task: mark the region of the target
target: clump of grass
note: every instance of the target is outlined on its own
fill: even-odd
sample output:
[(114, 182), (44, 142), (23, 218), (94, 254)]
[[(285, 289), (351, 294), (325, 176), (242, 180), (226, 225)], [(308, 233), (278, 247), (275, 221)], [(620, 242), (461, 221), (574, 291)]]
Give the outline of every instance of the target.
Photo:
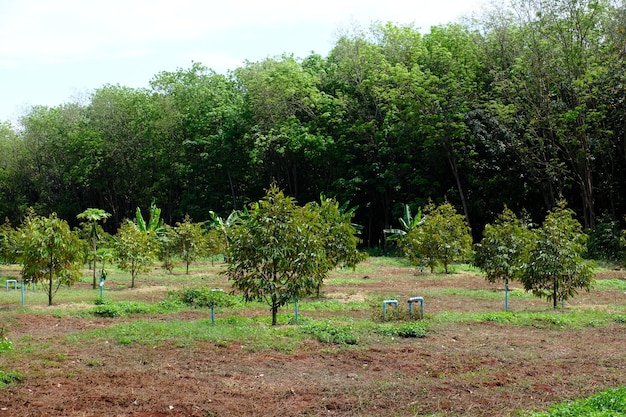
[(555, 417), (578, 416), (591, 416), (622, 417), (626, 416), (626, 387), (620, 387), (618, 388), (606, 390), (586, 399), (577, 400), (572, 402), (567, 402), (558, 404), (552, 407), (547, 411), (524, 414), (525, 417)]
[(115, 302), (107, 300), (99, 300), (92, 312), (96, 316), (112, 318), (126, 316), (134, 314), (162, 314), (180, 311), (183, 306), (179, 301), (173, 300), (167, 300), (154, 304), (132, 301), (121, 301)]
[(333, 321), (326, 320), (322, 321), (315, 321), (304, 325), (300, 328), (302, 333), (311, 335), (321, 342), (326, 343), (354, 345), (358, 344), (358, 339), (350, 325), (344, 325)]

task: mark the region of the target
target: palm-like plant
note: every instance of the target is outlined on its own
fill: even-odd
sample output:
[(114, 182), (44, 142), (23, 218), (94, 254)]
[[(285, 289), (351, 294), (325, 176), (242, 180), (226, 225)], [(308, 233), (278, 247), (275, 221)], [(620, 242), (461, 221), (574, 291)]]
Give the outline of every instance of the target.
[(409, 205), (405, 203), (404, 208), (404, 213), (403, 217), (397, 218), (402, 228), (392, 228), (384, 229), (384, 233), (388, 234), (388, 240), (397, 240), (401, 238), (409, 233), (423, 223), (423, 219), (421, 207), (419, 207), (416, 215), (412, 216), (411, 210)]

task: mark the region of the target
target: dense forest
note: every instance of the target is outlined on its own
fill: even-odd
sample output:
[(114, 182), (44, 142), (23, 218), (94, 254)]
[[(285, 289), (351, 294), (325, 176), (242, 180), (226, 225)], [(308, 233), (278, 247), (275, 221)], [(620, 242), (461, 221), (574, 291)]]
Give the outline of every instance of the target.
[(327, 56), (312, 53), (301, 59), (288, 54), (245, 64), (224, 75), (195, 62), (189, 68), (156, 74), (146, 89), (110, 84), (95, 90), (85, 103), (68, 103), (55, 107), (34, 106), (22, 117), (18, 126), (0, 122), (0, 216), (17, 225), (30, 206), (43, 215), (53, 212), (76, 225), (76, 215), (93, 206), (113, 214), (105, 226), (114, 231), (124, 217), (133, 217), (136, 207), (147, 208), (153, 203), (162, 208), (163, 219), (171, 225), (188, 214), (195, 221), (207, 220), (211, 210), (225, 216), (262, 197), (273, 181), (302, 204), (319, 198), (321, 193), (357, 208), (355, 222), (363, 226), (363, 244), (374, 248), (384, 244), (383, 229), (395, 225), (406, 203), (415, 210), (430, 201), (449, 201), (466, 217), (476, 237), (505, 207), (540, 220), (563, 196), (588, 230), (601, 221), (624, 221), (626, 206), (626, 3), (622, 0), (513, 0), (474, 19), (431, 28), (425, 33), (410, 25), (375, 23), (367, 29), (353, 27), (339, 36)]

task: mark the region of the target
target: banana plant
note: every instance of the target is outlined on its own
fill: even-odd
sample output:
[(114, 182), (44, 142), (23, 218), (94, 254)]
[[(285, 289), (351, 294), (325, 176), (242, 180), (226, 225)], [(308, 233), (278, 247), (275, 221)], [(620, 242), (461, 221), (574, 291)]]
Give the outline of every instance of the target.
[(157, 237), (165, 231), (163, 219), (161, 219), (161, 209), (157, 207), (155, 203), (153, 202), (150, 207), (149, 215), (150, 214), (147, 224), (143, 217), (141, 211), (139, 207), (136, 208), (136, 224), (140, 231), (150, 234), (154, 234)]
[(402, 228), (392, 228), (384, 229), (384, 233), (389, 235), (388, 238), (390, 240), (397, 240), (401, 238), (422, 224), (423, 220), (422, 211), (420, 206), (416, 215), (412, 216), (411, 210), (409, 205), (405, 203), (404, 208), (404, 213), (403, 217), (399, 218), (398, 220)]

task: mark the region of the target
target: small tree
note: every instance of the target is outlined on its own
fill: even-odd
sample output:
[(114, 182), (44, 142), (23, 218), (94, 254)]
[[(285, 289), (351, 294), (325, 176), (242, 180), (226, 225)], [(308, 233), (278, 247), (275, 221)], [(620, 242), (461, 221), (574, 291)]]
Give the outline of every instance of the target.
[(176, 245), (176, 232), (170, 225), (163, 225), (157, 239), (158, 245), (157, 259), (162, 263), (161, 265), (168, 273), (172, 274), (177, 260), (176, 256), (178, 251)]
[(84, 225), (86, 226), (88, 238), (91, 246), (93, 257), (93, 261), (92, 288), (95, 289), (97, 288), (96, 272), (97, 268), (97, 246), (100, 239), (100, 235), (101, 231), (98, 227), (98, 222), (104, 221), (111, 216), (111, 214), (101, 209), (93, 208), (89, 208), (77, 215), (78, 220), (85, 219)]
[(518, 279), (523, 271), (528, 257), (528, 252), (532, 243), (532, 232), (529, 228), (527, 223), (522, 222), (510, 209), (506, 208), (499, 216), (494, 224), (487, 224), (484, 229), (482, 241), (474, 246), (474, 253), (473, 264), (485, 272), (487, 281), (491, 282), (504, 281), (505, 295), (505, 310), (508, 311), (508, 302), (509, 280)]
[(125, 220), (121, 225), (115, 237), (114, 249), (119, 268), (131, 273), (131, 288), (135, 288), (135, 281), (137, 276), (142, 272), (147, 272), (149, 267), (154, 261), (156, 257), (156, 249), (158, 244), (155, 236), (141, 230), (136, 224), (129, 220)]
[(561, 200), (554, 209), (549, 212), (540, 229), (536, 230), (534, 234), (535, 243), (529, 254), (529, 261), (520, 278), (526, 291), (531, 291), (536, 296), (552, 301), (555, 309), (559, 301), (563, 302), (577, 294), (579, 289), (590, 290), (593, 276), (594, 262), (583, 259), (586, 248), (587, 235), (582, 232), (582, 226), (574, 217), (573, 211), (567, 208), (565, 200)]
[(193, 223), (187, 214), (182, 222), (177, 222), (174, 231), (174, 246), (186, 266), (186, 274), (189, 274), (189, 265), (200, 257), (204, 255), (206, 251), (205, 231), (202, 223)]
[(71, 286), (80, 279), (81, 255), (81, 249), (80, 240), (77, 235), (64, 220), (60, 220), (54, 213), (48, 217), (39, 216), (31, 212), (26, 218), (14, 236), (17, 240), (15, 244), (17, 248), (17, 260), (22, 266), (21, 272), (23, 279), (31, 279), (38, 283), (42, 283), (45, 291), (48, 296), (48, 305), (52, 305), (53, 298), (61, 285)]
[[(298, 298), (313, 294), (331, 269), (345, 256), (329, 253), (328, 248), (332, 241), (327, 235), (330, 216), (322, 214), (318, 206), (299, 207), (294, 199), (286, 196), (273, 184), (262, 201), (252, 204), (247, 215), (240, 216), (235, 224), (229, 228), (228, 267), (226, 273), (236, 290), (242, 291), (246, 301), (259, 300), (268, 303), (272, 312), (272, 325), (276, 324), (278, 308)], [(354, 234), (355, 229), (346, 228)]]
[(432, 274), (438, 263), (442, 265), (446, 273), (450, 272), (448, 268), (451, 263), (468, 259), (471, 252), (472, 239), (469, 227), (464, 216), (459, 214), (449, 202), (436, 206), (431, 202), (426, 205), (420, 226), (414, 228), (402, 238), (402, 247), (409, 260), (415, 264), (427, 263)]

